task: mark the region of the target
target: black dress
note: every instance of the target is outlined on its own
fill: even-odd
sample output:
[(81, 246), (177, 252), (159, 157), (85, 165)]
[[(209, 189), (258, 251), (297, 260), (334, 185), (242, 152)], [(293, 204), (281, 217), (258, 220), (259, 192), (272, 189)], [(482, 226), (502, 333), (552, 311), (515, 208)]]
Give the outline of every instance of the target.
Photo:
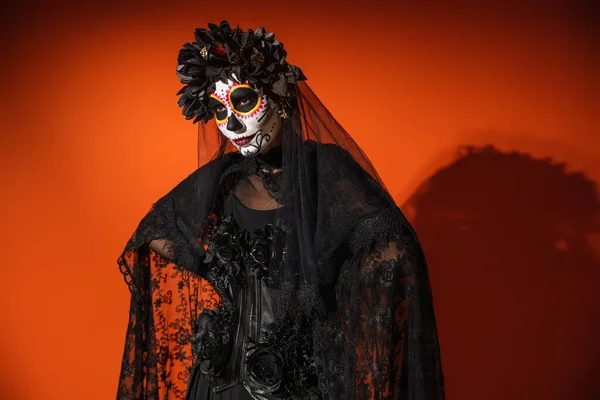
[[(117, 263), (131, 292), (131, 304), (117, 397), (121, 400), (182, 399), (187, 391), (191, 399), (318, 400), (385, 399), (443, 400), (444, 394), (439, 347), (426, 261), (416, 234), (381, 183), (368, 173), (374, 170), (356, 147), (353, 153), (336, 145), (295, 139), (322, 133), (311, 124), (330, 116), (309, 110), (306, 114), (291, 115), (285, 132), (291, 135), (281, 148), (282, 163), (269, 163), (259, 157), (245, 157), (235, 152), (224, 154), (204, 165), (153, 204), (126, 245)], [(233, 193), (245, 204), (252, 205), (263, 199), (283, 205), (281, 210), (251, 211), (226, 196)], [(234, 212), (243, 226), (252, 230), (274, 218), (274, 223), (252, 234), (232, 222)], [(266, 290), (249, 274), (256, 274), (267, 285)]]
[[(277, 209), (267, 210), (258, 210), (249, 208), (242, 204), (234, 195), (230, 195), (226, 200), (224, 206), (224, 215), (232, 215), (239, 227), (250, 232), (255, 232), (256, 230), (264, 228), (267, 224), (274, 224), (277, 213)], [(208, 381), (199, 374), (196, 377), (197, 383), (190, 382), (191, 393), (186, 394), (188, 399), (199, 400), (253, 400), (254, 398), (249, 392), (243, 384), (239, 383), (232, 387), (216, 393), (212, 389)]]

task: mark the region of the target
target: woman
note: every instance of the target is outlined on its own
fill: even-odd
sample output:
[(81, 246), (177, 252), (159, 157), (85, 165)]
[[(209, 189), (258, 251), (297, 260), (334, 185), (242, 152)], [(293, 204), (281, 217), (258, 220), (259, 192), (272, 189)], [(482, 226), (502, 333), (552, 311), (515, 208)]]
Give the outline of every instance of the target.
[(196, 30), (194, 43), (186, 43), (179, 54), (177, 72), (184, 85), (179, 102), (185, 117), (199, 123), (200, 168), (155, 203), (130, 240), (118, 261), (132, 294), (128, 329), (118, 392), (118, 399), (444, 399), (443, 381), (432, 300), (425, 260), (415, 233), (391, 198), (368, 159), (307, 86), (302, 70), (288, 63), (283, 45), (262, 29), (245, 31), (233, 29), (227, 22)]

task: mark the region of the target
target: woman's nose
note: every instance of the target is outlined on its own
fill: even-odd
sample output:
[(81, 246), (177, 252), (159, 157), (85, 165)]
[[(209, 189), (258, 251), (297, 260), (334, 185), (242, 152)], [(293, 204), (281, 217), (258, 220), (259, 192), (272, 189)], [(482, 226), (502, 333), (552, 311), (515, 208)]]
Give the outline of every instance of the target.
[(234, 132), (239, 130), (243, 128), (243, 125), (237, 118), (233, 113), (231, 113), (228, 118), (227, 129)]

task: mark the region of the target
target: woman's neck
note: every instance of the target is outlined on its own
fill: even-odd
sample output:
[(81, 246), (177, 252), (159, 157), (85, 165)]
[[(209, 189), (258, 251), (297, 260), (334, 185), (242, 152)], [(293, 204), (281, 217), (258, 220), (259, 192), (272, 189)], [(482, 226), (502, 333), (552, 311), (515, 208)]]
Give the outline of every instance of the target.
[(280, 171), (282, 167), (282, 146), (280, 145), (271, 147), (264, 153), (259, 154), (256, 156), (262, 163), (266, 164), (270, 167), (272, 167), (274, 171)]

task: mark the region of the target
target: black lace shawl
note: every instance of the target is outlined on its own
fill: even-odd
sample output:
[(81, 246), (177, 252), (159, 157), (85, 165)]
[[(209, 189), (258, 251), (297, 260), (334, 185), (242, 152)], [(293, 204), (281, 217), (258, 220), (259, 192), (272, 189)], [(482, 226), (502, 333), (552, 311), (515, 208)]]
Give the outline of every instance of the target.
[[(290, 254), (282, 271), (269, 271), (285, 278), (276, 284), (291, 291), (288, 297), (277, 300), (291, 305), (290, 312), (308, 314), (310, 318), (309, 333), (313, 343), (311, 362), (316, 370), (319, 393), (316, 398), (342, 400), (389, 399), (438, 400), (444, 398), (443, 378), (432, 297), (425, 258), (415, 233), (360, 150), (336, 123), (306, 86), (299, 85), (297, 106), (284, 124), (280, 165), (283, 171), (280, 180), (263, 172), (271, 166), (259, 157), (244, 158), (238, 153), (222, 151), (228, 145), (221, 141), (220, 152), (155, 203), (132, 236), (118, 262), (132, 293), (129, 318), (117, 399), (184, 399), (189, 382), (191, 369), (199, 357), (192, 345), (199, 315), (204, 311), (226, 306), (233, 300), (212, 281), (207, 266), (202, 262), (205, 252), (206, 220), (214, 216), (223, 200), (248, 175), (259, 175), (270, 194), (285, 206), (282, 216), (291, 232), (285, 244)], [(162, 239), (166, 245), (162, 253), (150, 244)]]

